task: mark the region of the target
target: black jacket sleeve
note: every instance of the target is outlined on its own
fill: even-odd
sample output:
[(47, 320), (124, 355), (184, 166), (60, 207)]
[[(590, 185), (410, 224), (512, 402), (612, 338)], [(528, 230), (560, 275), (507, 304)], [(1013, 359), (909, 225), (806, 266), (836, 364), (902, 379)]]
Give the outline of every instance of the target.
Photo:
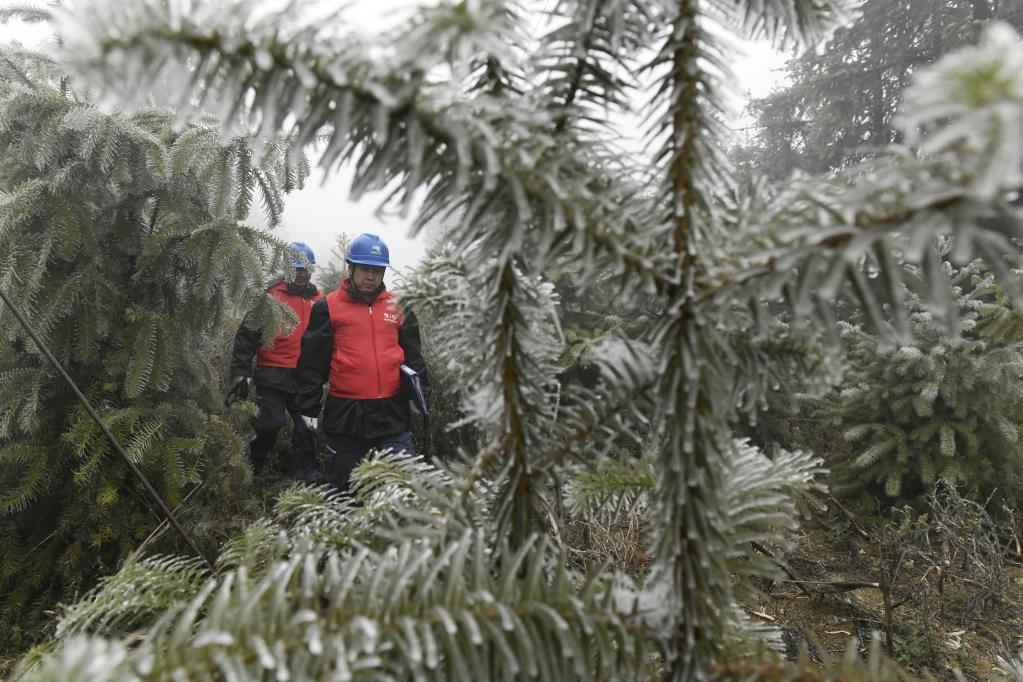
[(311, 312), (310, 321), (301, 341), (301, 352), (296, 370), (297, 378), (297, 407), (303, 415), (317, 417), (320, 412), (320, 404), (323, 393), (323, 386), (327, 381), (333, 349), (334, 332), (326, 299), (321, 299), (314, 304)]
[(403, 323), (399, 330), (399, 344), (405, 352), (405, 363), (419, 374), (424, 394), (427, 398), (432, 390), (432, 386), (426, 362), (422, 354), (422, 345), (420, 325), (414, 312), (409, 309), (405, 309)]
[(251, 328), (250, 316), (246, 315), (235, 336), (232, 357), (230, 367), (230, 375), (232, 379), (239, 376), (251, 377), (253, 372), (252, 365), (254, 357), (259, 347), (261, 338), (261, 330)]

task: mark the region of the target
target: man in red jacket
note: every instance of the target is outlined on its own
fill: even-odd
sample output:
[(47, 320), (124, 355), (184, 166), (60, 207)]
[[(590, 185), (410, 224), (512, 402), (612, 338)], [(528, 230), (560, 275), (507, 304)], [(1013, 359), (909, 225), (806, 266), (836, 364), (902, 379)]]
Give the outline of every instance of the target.
[(386, 268), (390, 265), (388, 248), (376, 234), (363, 234), (351, 242), (346, 259), (350, 275), (336, 290), (314, 305), (309, 326), (302, 340), (302, 350), (298, 368), (298, 407), (307, 425), (315, 429), (318, 423), (323, 383), (330, 383), (323, 411), (323, 429), (327, 444), (325, 475), (327, 482), (342, 490), (347, 488), (351, 471), (370, 450), (416, 451), (411, 435), (410, 395), (403, 393), (400, 368), (403, 363), (418, 373), (426, 395), (430, 389), (427, 367), (422, 355), (419, 324), (413, 312), (398, 305), (395, 296), (385, 289), (383, 281)]
[(291, 474), (294, 478), (311, 483), (318, 479), (314, 434), (303, 421), (295, 403), (297, 384), (295, 369), (299, 359), (302, 337), (308, 326), (313, 305), (324, 297), (310, 281), (315, 258), (311, 249), (301, 241), (290, 244), (294, 252), (294, 281), (277, 281), (268, 288), (269, 294), (289, 307), (297, 317), (297, 324), (291, 331), (276, 336), (268, 347), (260, 347), (261, 329), (254, 327), (248, 314), (236, 334), (231, 368), (233, 396), (247, 398), (254, 355), (257, 415), (250, 421), (254, 434), (249, 443), (250, 459), (257, 474), (261, 472), (280, 429), (285, 423), (285, 413), (290, 413), (293, 425)]

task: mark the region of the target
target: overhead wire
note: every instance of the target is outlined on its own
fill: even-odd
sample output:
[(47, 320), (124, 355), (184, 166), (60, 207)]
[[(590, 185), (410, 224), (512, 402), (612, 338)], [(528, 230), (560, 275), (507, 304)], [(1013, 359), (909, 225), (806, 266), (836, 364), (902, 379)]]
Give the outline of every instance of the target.
[(184, 540), (192, 550), (212, 571), (216, 567), (199, 549), (191, 537), (179, 523), (167, 504), (151, 484), (144, 474), (125, 452), (117, 439), (72, 378), (53, 354), (46, 343), (41, 339), (4, 289), (0, 286), (0, 297), (35, 344), (73, 392), (76, 398), (100, 429), (114, 450), (124, 461), (132, 473), (141, 484), (151, 499), (155, 502), (169, 524)]

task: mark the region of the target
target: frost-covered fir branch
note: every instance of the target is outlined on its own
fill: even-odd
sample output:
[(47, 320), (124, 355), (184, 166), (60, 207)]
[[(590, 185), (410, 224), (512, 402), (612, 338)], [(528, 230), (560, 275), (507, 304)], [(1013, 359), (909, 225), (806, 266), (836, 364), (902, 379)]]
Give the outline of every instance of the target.
[[(74, 638), (59, 656), (47, 657), (25, 679), (65, 679), (84, 665), (109, 679), (158, 676), (187, 668), (192, 676), (231, 676), (255, 678), (270, 674), (300, 679), (318, 679), (335, 674), (350, 679), (417, 676), (421, 679), (520, 679), (523, 674), (545, 679), (588, 679), (608, 675), (618, 679), (636, 679), (646, 660), (642, 626), (610, 615), (605, 602), (614, 596), (610, 587), (592, 581), (567, 600), (564, 587), (572, 581), (544, 541), (528, 542), (518, 554), (500, 553), (501, 562), (491, 565), (481, 532), (448, 545), (449, 552), (440, 554), (411, 542), (392, 546), (382, 554), (365, 550), (348, 557), (324, 556), (315, 548), (298, 548), (259, 582), (249, 579), (243, 568), (206, 583), (195, 598), (177, 603), (164, 622), (143, 633), (134, 647), (108, 638)], [(499, 578), (522, 571), (522, 578), (513, 580)], [(350, 589), (353, 583), (369, 589)], [(298, 637), (289, 634), (298, 626)]]
[(843, 344), (848, 348), (849, 368), (842, 384), (821, 403), (821, 412), (853, 447), (852, 457), (836, 466), (837, 488), (845, 492), (874, 488), (893, 498), (908, 498), (928, 492), (940, 478), (966, 487), (974, 498), (996, 497), (1015, 507), (1019, 502), (1016, 483), (1022, 474), (1017, 463), (1023, 445), (1018, 417), (1023, 399), (1023, 346), (1018, 339), (992, 339), (984, 334), (981, 313), (991, 314), (987, 296), (996, 280), (981, 260), (956, 269), (945, 260), (944, 269), (954, 288), (950, 313), (957, 318), (958, 336), (949, 339), (945, 320), (932, 314), (916, 294), (906, 294), (911, 337), (901, 344), (890, 343), (891, 334), (871, 333), (859, 324), (840, 323)]
[[(728, 227), (752, 222), (735, 219), (717, 200), (735, 193), (715, 141), (723, 57), (706, 21), (727, 20), (736, 3), (692, 0), (653, 12), (661, 73), (653, 109), (666, 153), (651, 173), (566, 124), (559, 132), (550, 107), (444, 79), (443, 65), (431, 57), (422, 71), (374, 41), (330, 41), (325, 24), (297, 27), (280, 14), (263, 14), (253, 3), (240, 3), (236, 18), (202, 8), (188, 18), (143, 1), (126, 12), (106, 2), (68, 22), (66, 54), (97, 81), (113, 88), (111, 65), (135, 88), (161, 76), (181, 84), (176, 93), (221, 106), (232, 122), (238, 114), (248, 129), (291, 132), (301, 144), (322, 132), (330, 142), (319, 162), (329, 169), (343, 161), (355, 164), (355, 190), (386, 187), (399, 204), (425, 188), (424, 218), (451, 221), (451, 250), (431, 272), (439, 281), (425, 284), (421, 300), (458, 313), (444, 319), (437, 334), (453, 344), (449, 362), (467, 365), (480, 398), (467, 411), (485, 427), (490, 440), (451, 482), (456, 495), (493, 482), (491, 561), (505, 561), (547, 528), (546, 493), (560, 468), (538, 466), (550, 439), (552, 358), (559, 355), (556, 307), (543, 275), (545, 266), (574, 254), (587, 271), (618, 274), (625, 294), (654, 296), (660, 316), (650, 339), (657, 383), (646, 397), (657, 408), (608, 424), (619, 439), (638, 426), (662, 436), (651, 513), (655, 529), (656, 578), (646, 593), (668, 610), (651, 640), (666, 643), (668, 673), (675, 679), (707, 678), (736, 627), (733, 535), (740, 516), (731, 516), (722, 495), (734, 444), (735, 401), (747, 380), (760, 381), (772, 356), (751, 354), (749, 363), (731, 363), (749, 317), (726, 318), (724, 314), (782, 291), (802, 275), (819, 283), (814, 257), (821, 256), (837, 280), (866, 291), (857, 252), (832, 247), (857, 243), (847, 236), (831, 245), (826, 231), (851, 227), (828, 208), (839, 195), (854, 216), (886, 197), (863, 196), (873, 185), (843, 186), (844, 179), (814, 181), (833, 190), (820, 202), (807, 190), (789, 213), (778, 211), (792, 229), (763, 260), (747, 250), (730, 262), (730, 250), (742, 239), (723, 240)], [(779, 0), (752, 4), (741, 24), (784, 40), (786, 35), (816, 37), (839, 15), (845, 3)], [(450, 46), (488, 32), (470, 21), (468, 33), (421, 32), (420, 50), (451, 56)], [(933, 239), (952, 204), (932, 196), (924, 201), (928, 223), (918, 233)], [(579, 430), (554, 430), (559, 438), (580, 432), (579, 448), (600, 447), (608, 438), (579, 412)], [(786, 503), (780, 493), (749, 513), (773, 525)], [(463, 504), (429, 515), (435, 529), (457, 527)], [(397, 556), (416, 580), (427, 580), (412, 548)], [(891, 168), (892, 187), (904, 188), (912, 163)], [(384, 551), (352, 564), (356, 571), (367, 561), (384, 577)], [(641, 191), (636, 178), (656, 176), (661, 192)], [(472, 59), (502, 58), (481, 44), (469, 50)], [(801, 476), (799, 466), (778, 466), (778, 480)], [(939, 166), (922, 159), (920, 176), (928, 181)], [(973, 197), (978, 207), (997, 205), (990, 193)], [(545, 83), (542, 71), (526, 71), (525, 82)], [(960, 146), (956, 140), (947, 164), (954, 171)], [(569, 26), (566, 34), (586, 36), (587, 27)], [(288, 585), (292, 575), (283, 571), (275, 580)], [(931, 291), (941, 292), (943, 281), (934, 277)], [(612, 618), (622, 617), (613, 604), (605, 605)], [(449, 538), (456, 553), (464, 541)], [(367, 597), (361, 586), (351, 598)]]
[(606, 117), (610, 111), (627, 112), (634, 110), (628, 96), (636, 87), (634, 80), (639, 55), (653, 43), (656, 37), (650, 30), (660, 25), (656, 15), (660, 10), (654, 3), (632, 2), (615, 3), (604, 0), (562, 0), (554, 9), (551, 20), (560, 24), (542, 38), (538, 59), (539, 69), (544, 75), (545, 102), (555, 110), (555, 133), (559, 132), (572, 125), (584, 126), (607, 125)]
[[(779, 450), (769, 457), (745, 440), (738, 440), (724, 450), (722, 477), (730, 482), (725, 490), (723, 508), (729, 516), (722, 544), (733, 575), (774, 575), (775, 568), (761, 554), (751, 554), (749, 549), (752, 544), (776, 545), (780, 552), (792, 546), (798, 526), (798, 505), (812, 497), (819, 485), (813, 479), (824, 472), (819, 458), (809, 453)], [(602, 458), (595, 466), (578, 468), (573, 471), (566, 490), (569, 509), (583, 518), (606, 519), (649, 507), (656, 492), (656, 462), (649, 452), (640, 458)]]
[[(450, 322), (438, 329), (438, 344), (445, 349), (454, 378), (473, 396), (464, 406), (465, 420), (489, 432), (498, 449), (480, 457), (466, 474), (471, 482), (491, 469), (490, 475), (509, 487), (517, 477), (526, 476), (535, 488), (535, 513), (542, 513), (552, 505), (550, 484), (545, 483), (564, 459), (571, 456), (587, 459), (593, 456), (594, 442), (635, 441), (637, 429), (647, 429), (650, 411), (649, 391), (653, 382), (653, 363), (648, 349), (639, 344), (609, 339), (596, 350), (596, 359), (606, 378), (596, 389), (571, 388), (560, 394), (555, 361), (560, 347), (552, 286), (539, 280), (522, 280), (530, 295), (523, 301), (498, 303), (478, 293), (484, 286), (468, 263), (473, 257), (462, 251), (460, 261), (434, 261), (409, 281), (416, 293), (407, 299), (418, 308), (428, 307), (439, 318)], [(493, 377), (504, 371), (507, 353), (487, 350), (498, 346), (492, 335), (503, 334), (508, 325), (495, 320), (481, 325), (496, 310), (516, 306), (526, 317), (510, 328), (517, 337), (513, 356), (524, 373), (513, 381), (521, 394), (510, 396), (528, 416), (527, 431), (517, 435), (507, 429), (503, 414), (511, 381), (493, 382)], [(519, 462), (502, 455), (514, 438), (520, 438), (528, 452), (529, 462)], [(506, 507), (498, 509), (500, 518), (509, 518), (513, 512)]]
[[(274, 524), (261, 523), (246, 540), (247, 550), (229, 547), (219, 575), (205, 577), (194, 564), (172, 560), (133, 561), (65, 614), (59, 628), (69, 636), (69, 646), (24, 664), (23, 679), (55, 679), (83, 665), (82, 652), (116, 651), (91, 662), (97, 674), (155, 676), (187, 670), (189, 676), (227, 673), (253, 678), (269, 673), (307, 680), (340, 673), (353, 679), (415, 676), (424, 679), (518, 679), (523, 675), (549, 679), (638, 678), (651, 652), (646, 614), (627, 612), (636, 597), (627, 580), (599, 575), (571, 574), (560, 551), (547, 540), (532, 536), (515, 551), (499, 551), (492, 543), (503, 542), (485, 519), (449, 538), (417, 533), (411, 509), (429, 510), (430, 501), (397, 491), (413, 480), (422, 482), (434, 476), (416, 459), (393, 457), (366, 461), (356, 472), (358, 508), (348, 508), (348, 522), (333, 526), (315, 520), (334, 516), (329, 507), (347, 502), (334, 496), (317, 500), (315, 491), (295, 489)], [(364, 512), (382, 494), (391, 495), (391, 512), (413, 526), (405, 538), (377, 546), (366, 533), (374, 529), (373, 512)], [(373, 480), (383, 467), (391, 472), (385, 485)], [(360, 528), (363, 542), (349, 535)], [(418, 517), (429, 526), (431, 515)]]
[[(722, 508), (723, 473), (717, 463), (726, 460), (730, 437), (729, 417), (735, 403), (730, 387), (749, 380), (721, 358), (735, 358), (721, 322), (713, 322), (714, 311), (700, 308), (700, 274), (711, 270), (718, 257), (726, 222), (720, 206), (733, 189), (730, 168), (719, 146), (724, 137), (721, 120), (730, 73), (721, 40), (711, 37), (710, 23), (734, 18), (734, 5), (693, 1), (679, 3), (672, 11), (671, 31), (651, 67), (664, 70), (657, 89), (661, 107), (653, 134), (664, 140), (661, 149), (664, 222), (670, 226), (672, 247), (685, 280), (667, 291), (666, 312), (655, 333), (662, 357), (658, 373), (659, 418), (665, 423), (665, 444), (658, 457), (654, 538), (658, 580), (667, 581), (674, 615), (670, 676), (681, 680), (702, 676), (725, 638), (702, 635), (703, 631), (725, 633), (729, 615), (718, 606), (733, 600), (724, 543), (729, 527), (728, 513)], [(750, 8), (743, 24), (770, 28), (773, 37), (783, 39), (786, 30), (801, 40), (814, 38), (810, 25), (834, 27), (839, 5), (819, 4), (813, 10), (813, 22), (775, 23), (782, 5), (770, 3)]]
[[(697, 679), (706, 673), (721, 646), (728, 615), (720, 606), (734, 602), (722, 542), (725, 520), (720, 493), (723, 489), (718, 466), (727, 437), (727, 424), (716, 408), (725, 402), (702, 370), (700, 358), (713, 356), (692, 303), (690, 284), (698, 267), (702, 242), (710, 238), (710, 228), (714, 227), (712, 193), (731, 182), (723, 155), (715, 143), (721, 128), (713, 109), (720, 104), (712, 90), (716, 80), (699, 62), (709, 59), (711, 70), (724, 64), (715, 58), (716, 44), (707, 39), (703, 5), (697, 0), (682, 0), (671, 18), (671, 32), (654, 62), (668, 71), (659, 81), (658, 94), (662, 109), (654, 132), (665, 139), (656, 162), (665, 164), (661, 176), (665, 222), (671, 230), (671, 250), (685, 279), (668, 290), (667, 311), (655, 330), (656, 345), (662, 349), (657, 375), (658, 421), (665, 423), (664, 447), (658, 452), (653, 539), (654, 553), (658, 558), (652, 583), (664, 585), (670, 614), (669, 676), (674, 679)], [(719, 636), (702, 636), (703, 629)]]
[(859, 6), (859, 0), (753, 0), (741, 4), (726, 2), (711, 2), (739, 19), (747, 35), (752, 38), (767, 38), (779, 47), (792, 46), (818, 45), (826, 43), (836, 29), (848, 23)]
[(541, 514), (544, 492), (532, 470), (531, 454), (540, 448), (554, 405), (552, 392), (559, 348), (551, 284), (526, 275), (515, 263), (504, 263), (473, 248), (459, 254), (460, 262), (438, 263), (422, 277), (418, 301), (431, 305), (453, 324), (441, 330), (441, 344), (451, 352), (452, 367), (463, 385), (473, 387), (473, 403), (467, 406), (468, 418), (490, 432), (493, 440), (503, 443), (508, 480), (505, 485), (522, 487), (516, 495), (506, 497), (515, 504), (501, 507), (502, 526), (509, 525), (516, 538), (522, 539)]
[(645, 498), (654, 485), (654, 463), (651, 457), (633, 458), (618, 458), (606, 456), (588, 466), (582, 466), (566, 486), (566, 502), (569, 512), (578, 517), (598, 519), (625, 515), (648, 504)]
[[(640, 272), (645, 279), (664, 280), (648, 235), (643, 234), (648, 209), (632, 187), (619, 187), (622, 176), (640, 176), (623, 160), (592, 145), (582, 146), (550, 136), (550, 116), (529, 101), (479, 95), (468, 99), (448, 82), (430, 83), (418, 80), (401, 63), (390, 73), (388, 58), (374, 59), (354, 48), (339, 51), (318, 34), (318, 27), (296, 26), (288, 15), (261, 16), (258, 2), (240, 3), (239, 14), (253, 16), (246, 29), (213, 10), (176, 19), (165, 9), (140, 3), (128, 12), (99, 5), (89, 12), (67, 17), (66, 56), (103, 80), (106, 66), (116, 61), (126, 75), (103, 83), (107, 89), (131, 97), (147, 84), (187, 74), (189, 53), (201, 62), (180, 89), (197, 95), (199, 106), (216, 104), (220, 120), (233, 121), (239, 117), (264, 134), (286, 126), (301, 144), (324, 130), (330, 140), (318, 162), (328, 170), (345, 161), (354, 162), (353, 192), (388, 187), (394, 202), (408, 202), (417, 187), (427, 187), (421, 219), (458, 213), (463, 241), (468, 241), (474, 221), (501, 216), (501, 229), (491, 232), (494, 251), (504, 257), (524, 247), (525, 225), (539, 220), (551, 234), (541, 253), (573, 247), (590, 259), (605, 254), (613, 268)], [(444, 46), (422, 45), (423, 52), (444, 52)], [(617, 167), (603, 170), (599, 162), (614, 160)]]
[[(948, 283), (931, 242), (939, 235), (955, 235), (953, 259), (962, 263), (973, 254), (983, 256), (1007, 284), (1009, 294), (1019, 297), (1009, 258), (1019, 250), (1006, 238), (1021, 235), (1019, 213), (1010, 200), (1021, 184), (1015, 140), (1021, 133), (1023, 83), (1013, 65), (1023, 59), (1018, 37), (1005, 26), (995, 24), (986, 31), (979, 46), (968, 50), (961, 61), (954, 55), (919, 73), (908, 92), (897, 124), (909, 146), (893, 146), (878, 157), (833, 176), (798, 178), (775, 198), (765, 215), (763, 234), (773, 235), (773, 244), (754, 253), (738, 249), (709, 274), (702, 298), (762, 295), (764, 291), (783, 295), (798, 316), (815, 313), (820, 322), (829, 314), (820, 308), (841, 287), (849, 285), (875, 331), (882, 327), (882, 305), (892, 306), (897, 333), (904, 337), (908, 329), (901, 283), (905, 278), (900, 260), (921, 264), (921, 281), (937, 311), (948, 309)], [(863, 263), (880, 277), (881, 290), (868, 286)]]
[[(521, 96), (527, 88), (523, 66), (529, 52), (529, 43), (526, 35), (525, 8), (515, 0), (485, 0), (471, 5), (460, 3), (440, 3), (432, 7), (424, 7), (407, 22), (394, 30), (395, 64), (406, 64), (409, 70), (421, 73), (428, 78), (448, 78), (462, 88), (495, 96)], [(443, 51), (436, 51), (437, 46), (443, 46)], [(437, 70), (445, 73), (438, 76)]]
[[(101, 112), (52, 59), (19, 50), (2, 51), (0, 60), (0, 154), (0, 281), (93, 403), (130, 456), (173, 506), (208, 479), (244, 475), (241, 438), (212, 407), (221, 404), (211, 337), (234, 321), (237, 308), (252, 305), (271, 329), (288, 323), (282, 311), (261, 291), (267, 270), (279, 269), (287, 252), (282, 242), (266, 232), (241, 225), (254, 196), (245, 179), (265, 175), (265, 195), (277, 206), (286, 174), (297, 180), (304, 172), (297, 155), (280, 152), (255, 162), (209, 123), (173, 130), (174, 113), (151, 108), (127, 114)], [(0, 462), (0, 594), (0, 629), (35, 623), (55, 602), (90, 587), (160, 523), (99, 430), (6, 308), (0, 311)]]

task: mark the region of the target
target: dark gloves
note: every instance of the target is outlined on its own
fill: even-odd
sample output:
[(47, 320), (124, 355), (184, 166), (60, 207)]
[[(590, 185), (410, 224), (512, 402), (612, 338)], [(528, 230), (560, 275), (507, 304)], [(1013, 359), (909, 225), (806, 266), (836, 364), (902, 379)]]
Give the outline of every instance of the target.
[(224, 404), (228, 405), (237, 400), (247, 400), (249, 396), (250, 378), (245, 376), (237, 376), (232, 379), (231, 386)]

